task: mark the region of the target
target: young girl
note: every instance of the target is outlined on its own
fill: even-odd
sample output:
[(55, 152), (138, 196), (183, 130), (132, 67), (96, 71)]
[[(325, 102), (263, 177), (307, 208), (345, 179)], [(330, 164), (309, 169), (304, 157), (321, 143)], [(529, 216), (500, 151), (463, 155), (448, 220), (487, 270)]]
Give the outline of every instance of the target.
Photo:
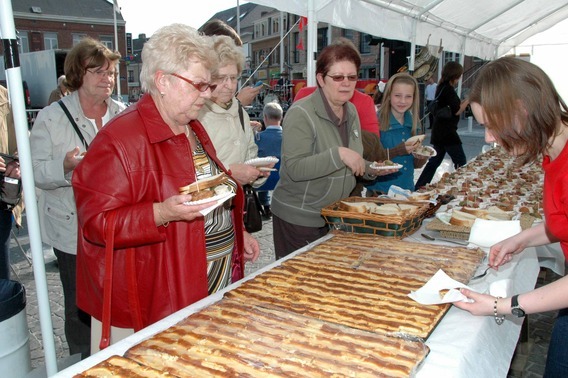
[(378, 113), (380, 129), (380, 137), (382, 145), (387, 151), (387, 159), (402, 165), (401, 169), (394, 173), (379, 177), (369, 185), (367, 185), (367, 189), (387, 193), (392, 184), (408, 190), (414, 191), (414, 167), (420, 167), (426, 163), (427, 158), (417, 158), (411, 154), (420, 144), (404, 143), (416, 133), (419, 116), (419, 100), (418, 84), (415, 78), (407, 73), (398, 73), (391, 77), (387, 84), (382, 100), (382, 104)]

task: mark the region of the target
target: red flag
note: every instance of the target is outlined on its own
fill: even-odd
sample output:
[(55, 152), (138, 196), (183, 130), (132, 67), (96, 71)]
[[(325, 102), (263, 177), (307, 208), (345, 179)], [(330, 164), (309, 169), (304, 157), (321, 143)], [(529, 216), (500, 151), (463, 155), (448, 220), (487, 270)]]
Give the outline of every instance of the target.
[(296, 49), (299, 50), (304, 50), (303, 39), (300, 38), (299, 42), (296, 46)]
[(301, 17), (299, 22), (298, 29), (299, 27), (299, 31), (303, 31), (305, 25), (306, 27), (307, 23), (307, 18), (305, 17)]

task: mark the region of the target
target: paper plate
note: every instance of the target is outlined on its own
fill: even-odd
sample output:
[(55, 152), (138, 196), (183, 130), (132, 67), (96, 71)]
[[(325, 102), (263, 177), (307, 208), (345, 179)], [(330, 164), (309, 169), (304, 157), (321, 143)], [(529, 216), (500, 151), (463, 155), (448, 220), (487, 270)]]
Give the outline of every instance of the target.
[(200, 209), (200, 213), (204, 216), (206, 215), (221, 205), (229, 199), (235, 196), (235, 192), (226, 193), (201, 200), (198, 201), (184, 202), (184, 205), (197, 205), (207, 203), (211, 203), (211, 206), (201, 210)]
[(437, 219), (438, 219), (443, 223), (447, 225), (451, 225), (450, 221), (452, 214), (447, 212), (437, 212), (435, 215)]
[(417, 152), (416, 150), (412, 152), (415, 155), (427, 157), (433, 157), (437, 155), (437, 153), (436, 151), (433, 147), (429, 146), (421, 146), (420, 149), (423, 149), (428, 151), (428, 153), (422, 153), (422, 151)]
[(268, 157), (266, 157), (251, 159), (244, 162), (244, 164), (256, 166), (263, 166), (268, 165), (273, 163), (275, 164), (280, 160), (276, 157), (272, 156)]
[(400, 164), (390, 165), (381, 165), (376, 163), (378, 162), (373, 162), (370, 166), (370, 168), (377, 170), (397, 170), (402, 168), (404, 166)]
[(421, 135), (416, 135), (408, 139), (407, 139), (406, 143), (414, 144), (419, 143), (420, 143), (425, 139), (425, 135), (423, 134)]

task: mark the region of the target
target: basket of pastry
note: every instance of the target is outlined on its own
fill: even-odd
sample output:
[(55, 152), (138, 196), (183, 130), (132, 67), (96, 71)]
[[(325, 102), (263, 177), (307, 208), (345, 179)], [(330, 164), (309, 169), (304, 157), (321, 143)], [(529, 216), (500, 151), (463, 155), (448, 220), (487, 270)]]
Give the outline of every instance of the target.
[(476, 219), (494, 220), (498, 221), (500, 220), (505, 221), (514, 219), (519, 219), (522, 230), (528, 228), (532, 225), (535, 218), (521, 215), (519, 218), (517, 213), (513, 211), (506, 211), (499, 207), (493, 205), (486, 208), (477, 208), (464, 206), (454, 208), (444, 213), (438, 213), (435, 220), (429, 223), (426, 228), (430, 230), (440, 231), (441, 236), (445, 237), (468, 240), (473, 225)]
[(402, 239), (416, 231), (421, 225), (426, 213), (430, 207), (430, 201), (417, 201), (399, 200), (377, 197), (350, 197), (338, 201), (322, 209), (322, 215), (328, 224), (336, 229), (342, 230), (347, 232), (371, 234)]

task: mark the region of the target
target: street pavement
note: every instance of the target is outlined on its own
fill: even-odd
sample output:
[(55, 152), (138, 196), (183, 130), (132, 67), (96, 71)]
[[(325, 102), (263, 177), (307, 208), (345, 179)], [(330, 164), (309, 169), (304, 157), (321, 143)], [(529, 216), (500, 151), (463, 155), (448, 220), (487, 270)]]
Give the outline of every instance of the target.
[[(24, 226), (20, 230), (14, 229), (16, 238), (12, 238), (11, 252), (12, 278), (22, 283), (27, 291), (27, 304), (26, 308), (30, 338), (30, 351), (32, 368), (36, 369), (33, 376), (46, 376), (41, 372), (44, 364), (44, 354), (39, 319), (35, 282), (32, 267), (29, 261), (30, 249), (26, 226), (24, 218)], [(519, 346), (510, 371), (509, 377), (526, 377), (533, 378), (542, 377), (547, 348), (555, 312), (529, 316), (529, 341)], [(63, 296), (59, 274), (54, 255), (50, 247), (44, 244), (44, 254), (47, 283), (49, 295), (55, 342), (55, 348), (58, 361), (68, 358), (69, 353), (64, 334), (64, 305)], [(254, 263), (247, 263), (245, 271), (247, 275), (275, 261), (272, 234), (272, 224), (270, 220), (265, 220), (261, 231), (254, 234), (260, 244), (261, 252), (259, 259)], [(484, 129), (474, 121), (470, 131), (467, 119), (460, 122), (459, 132), (468, 161), (480, 154), (484, 143)], [(559, 277), (547, 270), (540, 273), (538, 285), (552, 281)], [(427, 137), (424, 143), (428, 145), (430, 130), (426, 129)], [(444, 166), (451, 166), (449, 158)]]

